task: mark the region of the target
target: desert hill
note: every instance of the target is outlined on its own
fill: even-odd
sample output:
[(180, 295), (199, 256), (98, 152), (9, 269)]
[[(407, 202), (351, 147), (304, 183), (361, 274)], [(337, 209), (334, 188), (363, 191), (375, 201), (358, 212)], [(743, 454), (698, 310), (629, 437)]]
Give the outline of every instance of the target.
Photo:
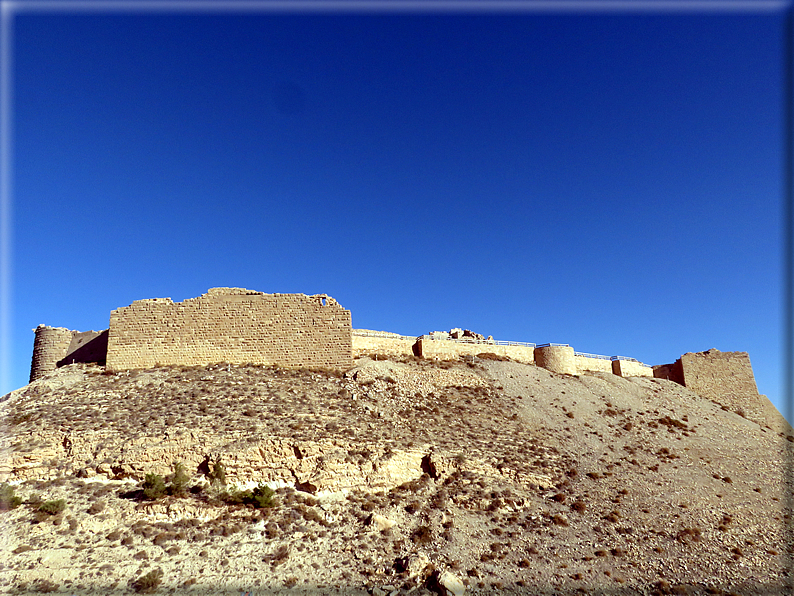
[[(791, 430), (770, 403), (760, 419), (751, 421), (670, 381), (605, 374), (561, 375), (533, 366), (480, 356), (456, 362), (359, 360), (348, 373), (255, 366), (170, 367), (110, 374), (97, 365), (68, 365), (3, 398), (1, 415), (7, 422), (0, 479), (9, 481), (22, 504), (0, 514), (4, 544), (1, 592), (240, 594), (420, 594), (428, 591), (446, 594), (781, 594), (789, 583), (791, 487), (784, 478), (793, 447)], [(184, 490), (149, 499), (140, 490), (147, 475), (161, 475), (175, 487), (174, 466), (178, 461), (191, 476)], [(252, 502), (261, 481), (278, 490)]]

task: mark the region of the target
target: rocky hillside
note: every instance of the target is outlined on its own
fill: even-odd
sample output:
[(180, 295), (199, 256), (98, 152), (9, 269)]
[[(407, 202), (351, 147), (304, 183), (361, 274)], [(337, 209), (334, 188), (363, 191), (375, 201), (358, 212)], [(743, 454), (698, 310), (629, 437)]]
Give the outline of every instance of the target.
[(792, 461), (792, 432), (771, 406), (762, 421), (753, 422), (670, 381), (599, 374), (570, 376), (485, 356), (458, 362), (361, 360), (343, 376), (331, 372), (231, 366), (168, 368), (111, 374), (93, 365), (71, 365), (2, 398), (2, 416), (7, 422), (0, 473), (6, 510), (0, 513), (4, 553), (0, 582), (2, 592), (253, 594), (537, 594), (780, 594), (789, 583), (791, 486), (784, 483), (786, 463)]

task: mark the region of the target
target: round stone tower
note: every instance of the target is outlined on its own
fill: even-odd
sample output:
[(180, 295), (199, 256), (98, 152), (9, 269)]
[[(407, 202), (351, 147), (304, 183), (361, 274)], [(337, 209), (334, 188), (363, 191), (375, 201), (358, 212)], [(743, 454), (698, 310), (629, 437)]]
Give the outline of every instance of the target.
[(545, 345), (534, 348), (534, 356), (535, 364), (553, 372), (575, 375), (577, 371), (573, 347), (565, 345)]
[(41, 324), (35, 330), (35, 335), (31, 369), (30, 378), (30, 383), (55, 370), (57, 362), (66, 357), (73, 335), (69, 329), (51, 327)]

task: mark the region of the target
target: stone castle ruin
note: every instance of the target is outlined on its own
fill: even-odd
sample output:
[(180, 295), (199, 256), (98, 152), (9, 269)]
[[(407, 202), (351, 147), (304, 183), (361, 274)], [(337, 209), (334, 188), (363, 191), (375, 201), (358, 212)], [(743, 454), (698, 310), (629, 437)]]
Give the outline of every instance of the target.
[(130, 306), (111, 311), (108, 330), (82, 332), (42, 325), (36, 327), (30, 379), (31, 383), (66, 364), (91, 362), (104, 365), (109, 372), (173, 365), (201, 366), (215, 363), (256, 364), (348, 370), (353, 367), (353, 359), (363, 356), (390, 358), (409, 356), (445, 360), (488, 354), (542, 367), (557, 373), (575, 375), (587, 372), (611, 373), (623, 377), (645, 376), (672, 380), (728, 408), (754, 416), (763, 410), (747, 352), (721, 352), (715, 349), (697, 353), (686, 353), (673, 363), (651, 367), (632, 358), (576, 352), (570, 345), (498, 341), (463, 329), (431, 333), (417, 337), (352, 328), (351, 314), (328, 295), (270, 294), (239, 288), (211, 288), (206, 294), (177, 303), (166, 297), (134, 301)]
[(98, 362), (111, 371), (149, 368), (170, 365), (204, 365), (222, 362), (233, 364), (276, 364), (284, 366), (322, 367), (345, 369), (352, 367), (351, 314), (327, 295), (308, 296), (301, 294), (266, 294), (239, 288), (213, 288), (201, 296), (176, 303), (169, 298), (141, 299), (111, 312), (109, 329), (99, 332), (78, 332), (40, 325), (36, 330), (30, 380), (34, 380), (63, 365), (75, 362)]

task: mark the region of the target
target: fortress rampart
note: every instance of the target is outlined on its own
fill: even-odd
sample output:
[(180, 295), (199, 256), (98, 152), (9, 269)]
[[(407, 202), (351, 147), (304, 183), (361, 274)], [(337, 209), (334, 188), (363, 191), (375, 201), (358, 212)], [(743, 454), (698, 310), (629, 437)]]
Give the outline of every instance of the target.
[(554, 372), (573, 375), (578, 373), (576, 362), (574, 349), (566, 345), (546, 344), (535, 349), (535, 361), (537, 365)]
[(40, 324), (35, 330), (35, 335), (30, 378), (31, 382), (54, 370), (59, 366), (76, 362), (93, 362), (105, 364), (107, 349), (107, 331), (92, 331), (80, 332), (58, 327), (50, 327)]
[(352, 341), (353, 357), (357, 358), (372, 355), (397, 358), (411, 356), (420, 356), (415, 346), (418, 338), (411, 336), (403, 336), (394, 333), (365, 330), (353, 330)]
[(66, 357), (72, 338), (73, 332), (68, 329), (59, 327), (49, 327), (42, 324), (35, 329), (35, 335), (30, 378), (31, 382), (55, 369), (59, 361)]
[(532, 365), (535, 361), (535, 349), (534, 344), (502, 343), (487, 340), (453, 341), (446, 339), (437, 339), (432, 336), (426, 335), (417, 338), (418, 356), (423, 358), (440, 359), (453, 359), (468, 355), (475, 356), (482, 353), (490, 353), (507, 357), (517, 362)]
[(352, 368), (351, 315), (334, 300), (326, 295), (308, 296), (301, 294), (268, 294), (237, 288), (212, 288), (207, 294), (175, 304), (170, 298), (141, 300), (111, 312), (106, 365), (110, 371), (153, 367), (157, 365), (203, 365), (221, 362), (233, 364), (275, 364), (286, 366), (326, 367), (340, 369)]
[(352, 329), (351, 313), (327, 295), (266, 294), (241, 288), (212, 288), (204, 295), (175, 303), (169, 298), (144, 299), (111, 312), (108, 330), (82, 332), (42, 325), (36, 328), (30, 377), (31, 383), (66, 363), (96, 361), (112, 371), (148, 368), (167, 365), (204, 365), (223, 362), (233, 364), (271, 364), (293, 367), (323, 367), (345, 370), (353, 366), (353, 357), (375, 355), (389, 358), (409, 356), (444, 360), (491, 353), (522, 363), (536, 365), (557, 373), (575, 375), (587, 372), (611, 373), (623, 377), (650, 376), (677, 382), (735, 412), (741, 412), (755, 420), (762, 420), (769, 401), (758, 394), (748, 353), (711, 351), (685, 354), (673, 363), (651, 367), (630, 358), (582, 353), (565, 344), (541, 344), (499, 341), (460, 329), (414, 337), (391, 333)]
[(672, 380), (689, 388), (697, 394), (720, 404), (735, 412), (740, 411), (750, 418), (756, 420), (763, 419), (766, 408), (765, 400), (759, 395), (749, 357), (746, 352), (722, 352), (713, 348), (704, 352), (686, 353), (673, 363), (654, 367), (654, 377)]
[(449, 333), (437, 332), (416, 337), (387, 332), (353, 329), (353, 353), (356, 358), (365, 356), (402, 357), (413, 356), (437, 360), (454, 359), (486, 353), (507, 357), (516, 362), (534, 364), (555, 372), (567, 374), (580, 374), (584, 372), (606, 372), (624, 376), (653, 376), (653, 368), (631, 359), (575, 352), (573, 348), (564, 344), (549, 344), (537, 345), (533, 343), (502, 341), (469, 337), (452, 338)]
[(574, 353), (574, 359), (576, 370), (580, 372), (601, 372), (610, 373), (614, 372), (611, 358), (603, 356)]

